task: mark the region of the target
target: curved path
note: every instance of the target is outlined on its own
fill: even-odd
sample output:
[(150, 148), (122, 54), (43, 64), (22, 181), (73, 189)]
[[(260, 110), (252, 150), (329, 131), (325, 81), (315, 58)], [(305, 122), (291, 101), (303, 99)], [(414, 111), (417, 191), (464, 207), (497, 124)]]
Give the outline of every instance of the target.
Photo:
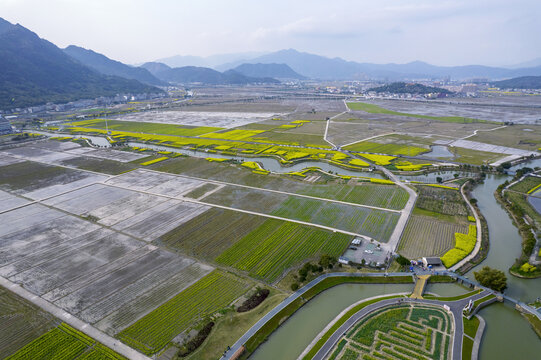
[[(264, 316), (245, 333), (241, 336), (224, 356), (225, 359), (230, 359), (235, 352), (241, 347), (267, 323), (271, 319), (279, 312), (292, 302), (303, 295), (307, 291), (325, 279), (333, 277), (374, 277), (397, 276), (413, 276), (413, 273), (401, 272), (394, 273), (334, 273), (322, 275), (295, 292)], [(446, 275), (460, 280), (461, 282), (471, 286), (475, 286), (486, 291), (495, 292), (451, 271), (444, 271), (442, 272), (433, 272), (432, 275)], [(522, 302), (499, 293), (496, 293), (497, 296), (502, 296), (504, 300), (509, 301), (516, 305), (519, 305), (524, 311), (536, 316), (541, 320), (541, 314), (534, 308)], [(408, 301), (420, 301), (440, 305), (453, 303), (448, 301), (448, 303), (435, 300), (421, 300), (411, 299)], [(462, 331), (462, 320), (460, 317), (460, 324), (455, 325)], [(431, 273), (426, 271), (424, 274)], [(461, 340), (460, 345), (456, 345), (461, 347)]]
[(449, 269), (452, 271), (455, 271), (473, 259), (478, 253), (481, 247), (482, 239), (482, 227), (480, 217), (475, 208), (470, 202), (467, 197), (464, 191), (465, 187), (468, 181), (461, 186), (460, 191), (462, 196), (464, 200), (467, 204), (474, 216), (476, 221), (477, 235), (476, 243), (474, 248), (472, 252), (463, 259)]
[(329, 353), (348, 330), (360, 320), (367, 315), (378, 309), (388, 306), (401, 304), (405, 303), (434, 305), (441, 306), (448, 305), (453, 316), (454, 323), (453, 342), (452, 346), (451, 359), (456, 360), (460, 360), (462, 352), (462, 341), (463, 333), (462, 310), (471, 298), (474, 301), (487, 295), (488, 291), (482, 291), (481, 293), (473, 295), (467, 298), (450, 302), (446, 302), (435, 300), (404, 298), (387, 299), (367, 306), (356, 313), (352, 316), (341, 326), (333, 333), (312, 359), (315, 360), (324, 360)]

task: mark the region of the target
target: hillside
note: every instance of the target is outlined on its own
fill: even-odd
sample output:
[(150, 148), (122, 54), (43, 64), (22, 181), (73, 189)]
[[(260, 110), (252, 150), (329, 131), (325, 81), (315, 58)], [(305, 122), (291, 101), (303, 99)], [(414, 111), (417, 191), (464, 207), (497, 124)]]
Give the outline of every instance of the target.
[(501, 81), (493, 82), (492, 85), (493, 86), (500, 88), (508, 89), (512, 88), (517, 89), (541, 89), (541, 76), (524, 76)]
[(270, 78), (259, 78), (246, 76), (236, 71), (230, 70), (223, 73), (209, 68), (190, 66), (174, 68), (157, 72), (155, 75), (160, 79), (167, 82), (178, 83), (201, 83), (215, 85), (239, 85), (255, 83), (279, 83), (278, 80)]
[(417, 83), (396, 82), (382, 86), (369, 89), (368, 91), (374, 91), (378, 93), (389, 92), (387, 93), (402, 94), (429, 94), (433, 93), (448, 94), (452, 93), (446, 89), (435, 87), (427, 86)]
[(245, 63), (238, 66), (233, 69), (233, 70), (247, 76), (254, 77), (268, 77), (286, 79), (297, 79), (301, 80), (306, 79), (306, 77), (297, 73), (286, 64), (279, 64), (275, 63), (265, 64), (260, 63), (254, 64)]
[(39, 37), (34, 33), (20, 25), (14, 25), (0, 18), (0, 83), (0, 109), (7, 109), (37, 105), (52, 102), (62, 103), (85, 98), (95, 98), (101, 96), (113, 96), (120, 93), (131, 93), (162, 92), (157, 88), (142, 84), (138, 81), (102, 75), (74, 60), (53, 44)]
[(145, 69), (147, 70), (153, 75), (159, 78), (157, 75), (158, 73), (166, 71), (171, 69), (171, 67), (170, 67), (165, 64), (158, 62), (147, 62), (140, 66), (140, 67)]
[(71, 45), (64, 49), (63, 50), (64, 52), (81, 63), (105, 75), (110, 75), (137, 80), (143, 83), (154, 85), (164, 85), (164, 83), (151, 74), (147, 69), (139, 67), (133, 67), (111, 59), (103, 55), (81, 47)]

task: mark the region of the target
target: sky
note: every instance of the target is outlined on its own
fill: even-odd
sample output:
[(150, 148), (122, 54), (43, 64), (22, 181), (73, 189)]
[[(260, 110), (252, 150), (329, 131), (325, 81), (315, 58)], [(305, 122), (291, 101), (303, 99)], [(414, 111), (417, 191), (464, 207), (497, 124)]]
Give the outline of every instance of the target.
[(403, 63), (419, 60), (438, 65), (454, 65), (477, 64), (498, 66), (516, 64), (541, 57), (541, 0), (377, 0), (324, 0), (274, 0), (270, 1), (220, 0), (0, 0), (0, 16), (13, 23), (19, 23), (60, 47), (72, 44), (88, 48), (125, 63), (135, 64), (175, 55), (191, 55), (204, 56), (243, 52), (270, 52), (289, 48), (326, 56), (361, 62), (384, 63)]

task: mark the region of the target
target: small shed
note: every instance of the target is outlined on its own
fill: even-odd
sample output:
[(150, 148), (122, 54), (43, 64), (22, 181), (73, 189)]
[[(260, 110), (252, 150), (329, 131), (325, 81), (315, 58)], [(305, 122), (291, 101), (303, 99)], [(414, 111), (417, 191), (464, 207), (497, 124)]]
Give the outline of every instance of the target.
[(422, 260), (424, 266), (427, 267), (430, 265), (434, 267), (435, 266), (442, 266), (442, 262), (440, 258), (438, 257), (423, 257)]

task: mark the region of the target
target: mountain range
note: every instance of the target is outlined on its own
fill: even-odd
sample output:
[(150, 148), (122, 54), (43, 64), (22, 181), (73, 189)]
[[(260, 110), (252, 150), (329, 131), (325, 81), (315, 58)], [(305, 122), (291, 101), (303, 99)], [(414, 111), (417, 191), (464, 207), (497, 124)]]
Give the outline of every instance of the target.
[(274, 63), (264, 64), (260, 63), (254, 64), (244, 63), (234, 68), (233, 70), (247, 76), (254, 77), (266, 77), (282, 79), (295, 79), (302, 80), (306, 79), (306, 77), (297, 73), (286, 64), (280, 64)]
[(157, 85), (166, 85), (165, 83), (154, 76), (145, 68), (129, 66), (117, 61), (110, 59), (103, 55), (87, 49), (73, 45), (71, 45), (62, 50), (70, 56), (85, 65), (105, 75), (112, 75), (130, 79), (134, 79), (146, 84)]
[(159, 79), (165, 82), (185, 84), (190, 83), (201, 83), (215, 85), (243, 85), (257, 83), (266, 83), (268, 84), (279, 83), (281, 82), (270, 77), (260, 76), (256, 77), (248, 76), (234, 70), (229, 70), (222, 73), (213, 69), (205, 67), (187, 66), (172, 68), (164, 64), (155, 62), (142, 64), (142, 68), (146, 69)]
[[(492, 67), (480, 65), (452, 66), (436, 66), (421, 61), (417, 61), (404, 64), (377, 64), (348, 61), (340, 58), (330, 58), (298, 51), (293, 49), (288, 49), (266, 54), (255, 58), (236, 61), (217, 66), (216, 69), (222, 71), (234, 68), (245, 63), (255, 64), (260, 63), (271, 63), (286, 64), (296, 72), (312, 79), (335, 80), (362, 80), (367, 79), (397, 81), (402, 80), (425, 79), (440, 79), (448, 77), (454, 80), (465, 80), (475, 78), (486, 78), (495, 80), (523, 76), (541, 76), (541, 65), (511, 69), (509, 68)], [(529, 64), (537, 64), (535, 61)]]
[(52, 43), (40, 38), (33, 32), (18, 24), (14, 25), (0, 17), (0, 109), (10, 109), (43, 104), (49, 102), (63, 103), (80, 99), (94, 98), (102, 96), (113, 96), (117, 94), (163, 92), (159, 89), (133, 80), (120, 77), (103, 75), (73, 59)]

